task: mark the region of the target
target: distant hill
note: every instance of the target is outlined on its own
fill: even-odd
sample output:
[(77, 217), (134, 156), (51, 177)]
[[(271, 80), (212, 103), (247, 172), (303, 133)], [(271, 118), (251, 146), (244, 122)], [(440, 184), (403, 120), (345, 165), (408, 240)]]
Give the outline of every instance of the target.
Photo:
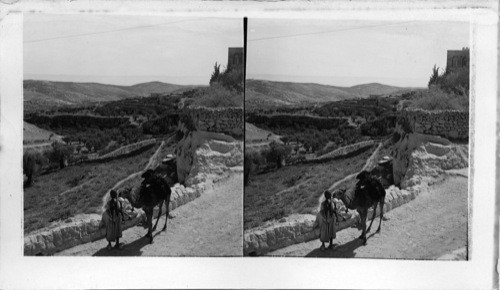
[(375, 83), (365, 84), (349, 87), (343, 87), (333, 86), (311, 83), (303, 83), (281, 82), (261, 80), (252, 80), (246, 81), (246, 92), (245, 105), (249, 108), (256, 108), (266, 106), (292, 105), (310, 103), (317, 103), (337, 101), (356, 98), (367, 98), (371, 95), (379, 95), (392, 94), (401, 91), (409, 90), (406, 88), (397, 87)]
[(120, 100), (125, 98), (149, 96), (152, 93), (163, 93), (168, 94), (176, 91), (180, 91), (194, 88), (196, 86), (186, 86), (157, 82), (151, 82), (138, 84), (130, 86), (123, 86), (95, 83), (58, 82), (34, 80), (25, 80), (23, 84), (24, 92), (24, 102), (25, 110), (48, 109), (61, 106), (82, 105), (97, 102), (104, 102)]

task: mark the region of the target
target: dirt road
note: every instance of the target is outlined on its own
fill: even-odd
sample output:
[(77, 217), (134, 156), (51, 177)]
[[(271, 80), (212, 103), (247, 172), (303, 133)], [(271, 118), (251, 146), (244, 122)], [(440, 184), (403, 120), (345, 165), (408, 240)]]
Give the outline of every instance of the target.
[(386, 214), (388, 220), (383, 221), (381, 233), (373, 234), (378, 225), (378, 217), (374, 222), (372, 233), (368, 234), (367, 246), (363, 246), (361, 240), (357, 239), (362, 232), (355, 228), (349, 228), (337, 233), (337, 239), (333, 241), (336, 246), (333, 250), (319, 251), (321, 243), (317, 240), (294, 245), (268, 253), (272, 256), (304, 256), (308, 257), (367, 258), (420, 259), (435, 259), (443, 255), (454, 251), (467, 245), (468, 185), (467, 178), (462, 176), (448, 176), (445, 180), (432, 186), (428, 193), (422, 193), (414, 200), (391, 211)]
[[(122, 249), (106, 250), (107, 241), (103, 239), (92, 243), (85, 244), (57, 253), (57, 255), (100, 256), (242, 256), (242, 234), (243, 228), (242, 221), (243, 177), (242, 173), (235, 173), (230, 178), (216, 184), (214, 188), (203, 193), (202, 196), (174, 210), (173, 214), (175, 218), (169, 219), (167, 232), (154, 231), (154, 244), (149, 244), (149, 240), (144, 237), (147, 229), (137, 226), (123, 232), (123, 238), (119, 241), (124, 244)], [(163, 215), (158, 224), (159, 230), (163, 227), (165, 220)]]

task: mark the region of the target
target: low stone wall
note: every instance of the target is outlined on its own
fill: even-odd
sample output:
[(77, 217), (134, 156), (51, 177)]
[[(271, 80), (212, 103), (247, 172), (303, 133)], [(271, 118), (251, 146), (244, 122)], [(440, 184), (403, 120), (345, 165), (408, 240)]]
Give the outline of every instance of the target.
[(202, 131), (225, 133), (234, 136), (239, 137), (244, 135), (244, 115), (243, 108), (234, 107), (220, 108), (195, 107), (186, 109), (189, 116), (197, 130)]
[(455, 140), (468, 140), (469, 136), (469, 112), (465, 111), (447, 110), (430, 111), (419, 109), (406, 109), (401, 112), (401, 116), (408, 124), (414, 133), (418, 133), (432, 135), (436, 135)]
[[(24, 255), (32, 256), (37, 255), (50, 255), (63, 250), (82, 244), (105, 238), (105, 229), (98, 226), (102, 216), (95, 214), (89, 214), (87, 215), (80, 215), (69, 219), (65, 222), (53, 223), (48, 227), (25, 236), (24, 241)], [(212, 185), (206, 183), (201, 183), (187, 188), (177, 183), (172, 189), (170, 210), (173, 210), (201, 196), (202, 193)], [(124, 223), (122, 227), (123, 230), (135, 226), (140, 222), (145, 220), (145, 216), (143, 210), (138, 210), (136, 216), (131, 220)], [(159, 209), (156, 209), (154, 215), (157, 215)], [(165, 205), (162, 210), (165, 211)]]
[[(271, 251), (289, 246), (295, 244), (305, 242), (319, 238), (319, 229), (313, 229), (316, 216), (312, 215), (301, 215), (297, 214), (282, 219), (277, 223), (269, 223), (260, 227), (245, 231), (244, 238), (244, 256), (256, 256), (263, 255)], [(385, 213), (404, 204), (416, 198), (421, 191), (423, 187), (413, 187), (411, 191), (405, 190), (401, 190), (394, 186), (390, 186), (386, 191), (386, 195), (385, 204), (383, 209)], [(351, 218), (337, 225), (337, 231), (353, 226), (359, 221), (359, 214), (355, 211), (349, 211)], [(371, 217), (374, 211), (370, 210), (367, 217)], [(380, 213), (378, 210), (376, 214), (378, 217)]]
[(122, 156), (127, 155), (131, 153), (142, 149), (143, 148), (150, 146), (156, 143), (158, 141), (154, 138), (152, 139), (145, 140), (124, 146), (117, 149), (111, 152), (93, 159), (93, 161), (100, 161), (112, 159)]
[(336, 149), (330, 152), (315, 158), (315, 160), (323, 160), (341, 157), (349, 154), (359, 150), (373, 145), (378, 143), (377, 141), (373, 140), (367, 140), (369, 141), (364, 141), (349, 145)]

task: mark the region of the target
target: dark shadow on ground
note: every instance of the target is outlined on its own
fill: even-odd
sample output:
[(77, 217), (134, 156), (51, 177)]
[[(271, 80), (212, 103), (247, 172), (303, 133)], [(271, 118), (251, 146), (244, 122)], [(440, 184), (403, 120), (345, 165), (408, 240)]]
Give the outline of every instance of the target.
[[(341, 245), (337, 245), (334, 243), (334, 249), (326, 249), (323, 251), (320, 250), (321, 243), (318, 240), (318, 248), (308, 253), (305, 257), (313, 257), (336, 258), (354, 258), (356, 255), (355, 250), (361, 246), (363, 246), (363, 241), (357, 237), (356, 239)], [(370, 234), (372, 235), (367, 236), (367, 244), (369, 244), (369, 240), (375, 233)], [(325, 246), (328, 246), (327, 242)]]
[[(107, 245), (107, 241), (103, 240), (104, 247), (91, 256), (141, 256), (143, 247), (150, 244), (148, 238), (144, 236), (128, 244), (124, 244), (120, 243), (123, 247), (121, 249), (117, 249), (113, 248), (108, 250), (106, 247)], [(152, 235), (155, 237), (161, 233), (163, 233), (159, 231)], [(115, 244), (113, 241), (112, 245), (114, 246)]]

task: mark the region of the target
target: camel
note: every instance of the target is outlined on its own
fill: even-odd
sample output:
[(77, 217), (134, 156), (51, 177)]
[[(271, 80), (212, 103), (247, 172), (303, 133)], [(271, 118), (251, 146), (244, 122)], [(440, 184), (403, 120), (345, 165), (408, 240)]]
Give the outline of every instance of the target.
[[(357, 210), (360, 216), (362, 229), (362, 233), (359, 239), (363, 240), (363, 244), (366, 245), (367, 238), (366, 237), (366, 233), (370, 232), (371, 227), (376, 216), (377, 205), (380, 205), (380, 217), (379, 226), (376, 233), (379, 233), (381, 229), (381, 225), (383, 217), (383, 207), (384, 205), (386, 192), (380, 181), (373, 177), (367, 171), (363, 171), (355, 177), (359, 180), (354, 191), (354, 195), (346, 193), (347, 189), (346, 188), (335, 191), (333, 197), (338, 198), (343, 201), (346, 207), (346, 213), (348, 209)], [(371, 222), (367, 230), (366, 228), (366, 222), (368, 211), (373, 205), (373, 214)]]
[[(148, 230), (146, 237), (149, 237), (151, 243), (153, 243), (153, 231), (155, 231), (160, 217), (162, 213), (162, 209), (163, 203), (165, 203), (166, 209), (166, 213), (165, 224), (162, 231), (166, 231), (169, 212), (169, 208), (171, 192), (170, 187), (163, 177), (155, 176), (152, 170), (148, 170), (141, 176), (145, 178), (138, 191), (131, 188), (125, 188), (120, 191), (121, 196), (129, 201), (134, 208), (142, 208), (146, 215), (147, 220)], [(158, 204), (159, 210), (156, 223), (153, 228), (152, 224), (154, 209)]]

